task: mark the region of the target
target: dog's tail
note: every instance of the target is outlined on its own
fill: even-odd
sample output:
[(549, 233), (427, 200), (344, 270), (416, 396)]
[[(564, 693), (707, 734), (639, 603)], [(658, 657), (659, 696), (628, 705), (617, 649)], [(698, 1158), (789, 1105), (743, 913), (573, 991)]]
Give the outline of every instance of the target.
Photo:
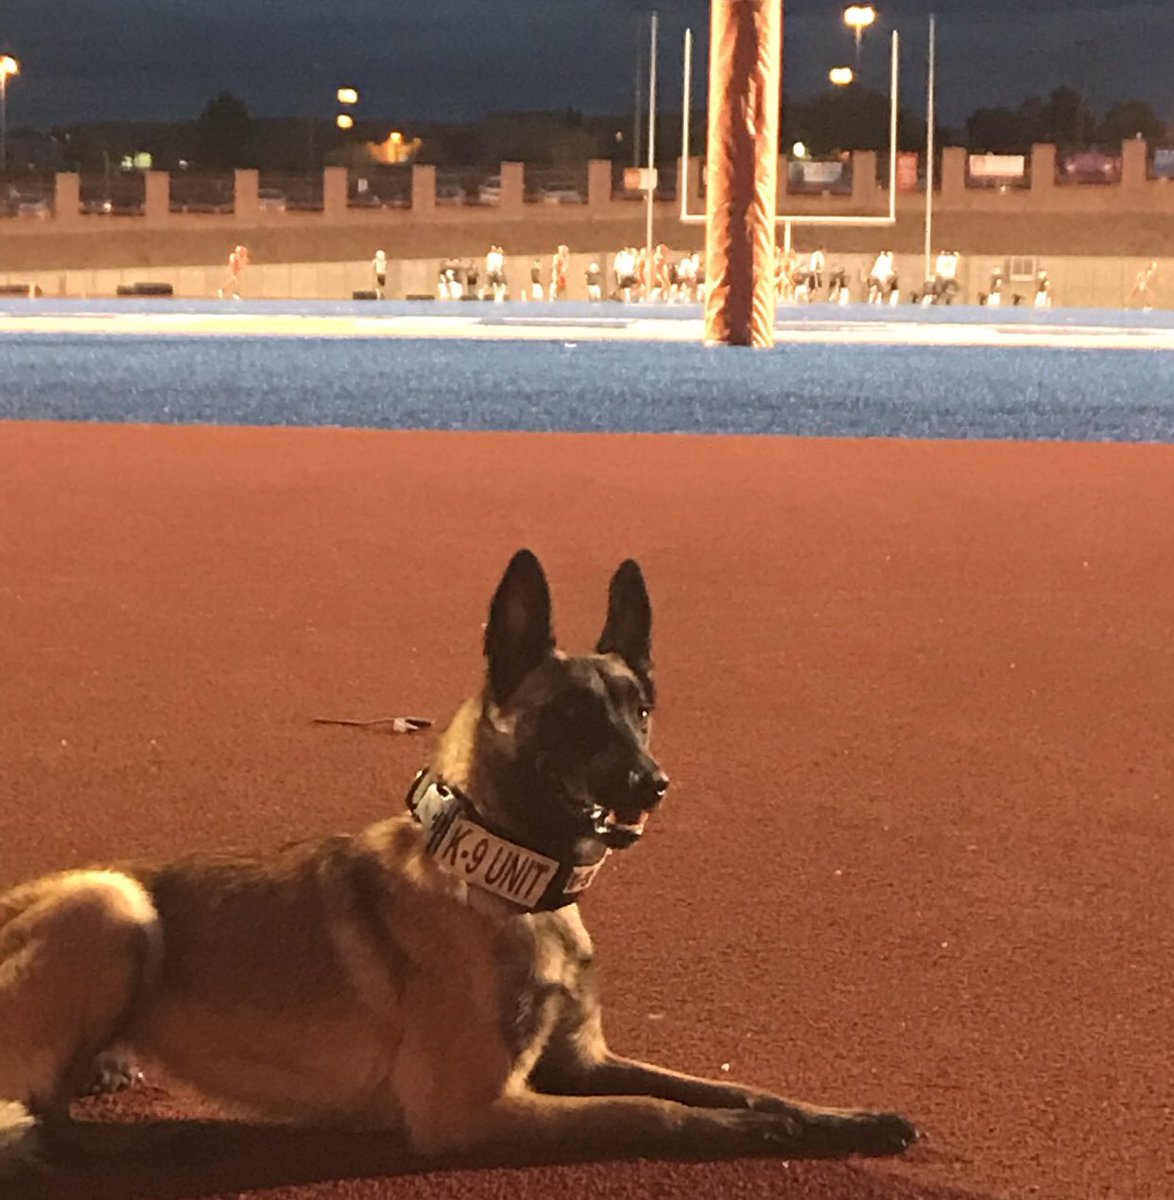
[(0, 1100), (0, 1181), (42, 1166), (40, 1139), (36, 1120), (23, 1105), (13, 1102)]

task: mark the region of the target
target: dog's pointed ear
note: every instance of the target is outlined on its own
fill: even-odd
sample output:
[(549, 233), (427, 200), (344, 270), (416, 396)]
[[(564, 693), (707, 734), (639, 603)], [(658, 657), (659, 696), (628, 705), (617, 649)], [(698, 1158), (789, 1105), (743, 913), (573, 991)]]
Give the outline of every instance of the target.
[(652, 618), (651, 606), (641, 568), (634, 560), (629, 559), (623, 562), (614, 574), (609, 587), (608, 610), (604, 628), (596, 648), (599, 654), (614, 653), (623, 659), (644, 684), (651, 698), (652, 686), (651, 632)]
[(505, 704), (523, 678), (548, 658), (554, 649), (549, 588), (541, 565), (533, 553), (523, 548), (513, 556), (492, 599), (484, 640), (484, 650), (487, 661), (489, 686), (493, 699), (499, 704)]

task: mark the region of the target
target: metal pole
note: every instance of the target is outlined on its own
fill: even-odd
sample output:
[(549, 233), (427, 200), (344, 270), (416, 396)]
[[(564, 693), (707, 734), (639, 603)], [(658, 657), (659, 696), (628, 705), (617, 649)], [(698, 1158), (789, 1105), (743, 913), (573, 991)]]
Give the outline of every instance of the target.
[(689, 169), (690, 159), (690, 122), (689, 108), (691, 101), (691, 79), (692, 37), (691, 28), (686, 28), (684, 36), (684, 48), (682, 102), (681, 161), (680, 177), (678, 183), (678, 195), (682, 204), (687, 204), (690, 177)]
[(895, 29), (892, 34), (891, 55), (890, 137), (890, 160), (889, 183), (890, 217), (895, 219), (895, 212), (897, 181), (899, 82), (899, 33)]
[(655, 131), (656, 109), (658, 13), (654, 11), (651, 15), (650, 44), (648, 141), (648, 149), (646, 187), (646, 259), (645, 270), (646, 282), (645, 303), (651, 299), (654, 281), (653, 264), (653, 217), (654, 197), (653, 174), (655, 167)]
[(0, 172), (7, 172), (7, 82), (8, 76), (6, 72), (0, 72)]
[(936, 56), (936, 16), (932, 13), (929, 18), (929, 35), (927, 107), (925, 225), (925, 268), (923, 281), (931, 278), (935, 171)]
[(635, 83), (634, 87), (635, 97), (633, 124), (633, 167), (639, 167), (641, 157), (642, 141), (641, 121), (643, 109), (642, 84), (643, 80), (642, 45), (641, 40), (637, 34), (636, 49)]

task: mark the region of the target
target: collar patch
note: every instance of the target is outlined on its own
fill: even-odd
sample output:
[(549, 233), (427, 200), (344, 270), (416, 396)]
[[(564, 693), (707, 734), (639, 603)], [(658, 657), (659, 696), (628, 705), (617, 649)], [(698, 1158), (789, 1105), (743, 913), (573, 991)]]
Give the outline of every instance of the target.
[(554, 859), (513, 841), (490, 829), (476, 812), (467, 795), (440, 780), (427, 767), (417, 775), (407, 794), (407, 808), (427, 833), (427, 850), (440, 867), (472, 885), (506, 900), (525, 911), (552, 911), (576, 902), (595, 877), (610, 852), (606, 850), (595, 863), (573, 864)]

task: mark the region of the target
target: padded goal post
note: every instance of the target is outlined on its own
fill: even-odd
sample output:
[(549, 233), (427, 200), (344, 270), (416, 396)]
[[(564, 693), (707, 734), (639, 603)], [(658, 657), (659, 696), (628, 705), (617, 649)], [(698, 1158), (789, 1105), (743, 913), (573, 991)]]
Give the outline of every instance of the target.
[(783, 0), (711, 0), (706, 196), (706, 254), (705, 343), (770, 348), (774, 343), (776, 238), (775, 234), (782, 58)]

